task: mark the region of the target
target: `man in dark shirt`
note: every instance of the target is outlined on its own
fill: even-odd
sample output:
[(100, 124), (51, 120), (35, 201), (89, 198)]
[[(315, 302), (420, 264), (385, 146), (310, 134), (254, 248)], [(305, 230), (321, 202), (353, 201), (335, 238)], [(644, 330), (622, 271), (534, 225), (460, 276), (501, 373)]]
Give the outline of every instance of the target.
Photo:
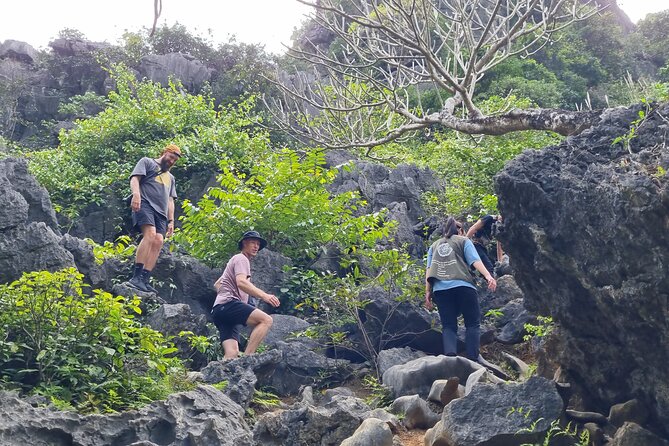
[[(490, 258), (488, 251), (487, 246), (492, 240), (493, 236), (493, 226), (502, 223), (502, 215), (485, 215), (478, 220), (475, 224), (471, 226), (467, 232), (466, 236), (472, 239), (477, 252), (487, 270), (492, 274), (494, 274), (494, 264)], [(501, 262), (503, 255), (501, 244), (497, 240), (497, 259)]]
[(131, 175), (130, 182), (132, 193), (131, 209), (134, 228), (142, 233), (142, 239), (137, 249), (133, 275), (127, 283), (131, 286), (143, 292), (157, 292), (149, 283), (149, 277), (155, 265), (165, 238), (172, 236), (174, 229), (174, 200), (176, 193), (174, 176), (169, 172), (171, 168), (181, 156), (181, 150), (175, 144), (169, 144), (164, 149), (159, 159), (144, 157), (137, 163)]

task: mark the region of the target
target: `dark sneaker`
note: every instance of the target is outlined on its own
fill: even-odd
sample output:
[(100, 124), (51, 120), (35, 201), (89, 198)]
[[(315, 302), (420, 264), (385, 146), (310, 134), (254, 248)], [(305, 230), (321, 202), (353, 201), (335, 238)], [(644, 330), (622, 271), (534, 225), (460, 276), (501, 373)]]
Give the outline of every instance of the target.
[(151, 292), (144, 282), (139, 276), (135, 276), (132, 278), (127, 282), (126, 283), (130, 286), (143, 292)]
[(150, 284), (147, 279), (147, 281), (143, 281), (144, 286), (145, 286), (148, 291), (153, 293), (158, 294), (158, 291), (153, 287)]

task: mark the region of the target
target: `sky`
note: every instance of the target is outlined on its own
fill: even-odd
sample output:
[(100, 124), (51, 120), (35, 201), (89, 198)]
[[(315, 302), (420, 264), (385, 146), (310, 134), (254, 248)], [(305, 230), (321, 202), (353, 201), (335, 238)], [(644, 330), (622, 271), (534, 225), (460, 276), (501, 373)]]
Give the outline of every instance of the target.
[[(62, 28), (72, 28), (81, 31), (89, 40), (116, 43), (125, 30), (136, 31), (143, 27), (152, 27), (154, 0), (0, 0), (0, 43), (7, 39), (25, 41), (37, 48), (46, 48), (49, 41), (54, 39)], [(310, 8), (294, 0), (162, 0), (163, 8), (159, 24), (173, 25), (176, 21), (186, 26), (190, 31), (203, 36), (208, 36), (211, 29), (211, 39), (216, 43), (227, 42), (233, 34), (238, 41), (263, 44), (268, 51), (278, 53), (284, 52), (283, 44), (289, 45), (293, 30), (301, 24)], [(635, 23), (649, 13), (669, 9), (669, 0), (617, 0), (620, 6)]]

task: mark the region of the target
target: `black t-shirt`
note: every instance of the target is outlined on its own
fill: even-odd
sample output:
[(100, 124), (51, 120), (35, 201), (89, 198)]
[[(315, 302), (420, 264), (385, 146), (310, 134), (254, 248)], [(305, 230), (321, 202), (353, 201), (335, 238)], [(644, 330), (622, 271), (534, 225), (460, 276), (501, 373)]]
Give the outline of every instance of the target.
[(493, 225), (496, 221), (495, 217), (491, 215), (486, 215), (480, 219), (483, 223), (483, 227), (475, 233), (474, 237), (481, 240), (481, 242), (485, 243), (489, 242), (492, 238), (492, 229)]

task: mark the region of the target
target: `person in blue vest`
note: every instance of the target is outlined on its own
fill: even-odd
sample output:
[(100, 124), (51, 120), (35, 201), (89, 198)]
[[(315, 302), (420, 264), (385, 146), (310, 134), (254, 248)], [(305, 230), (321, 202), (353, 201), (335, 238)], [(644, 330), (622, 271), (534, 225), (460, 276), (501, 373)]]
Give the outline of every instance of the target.
[(435, 302), (441, 319), (444, 354), (448, 356), (457, 356), (457, 317), (462, 314), (465, 325), (465, 345), (467, 358), (474, 361), (479, 361), (480, 333), (480, 309), (477, 291), (470, 267), (472, 267), (484, 277), (488, 284), (488, 289), (494, 292), (496, 288), (496, 280), (483, 264), (471, 240), (464, 236), (463, 225), (452, 217), (447, 217), (443, 236), (432, 244), (428, 251), (425, 285), (425, 305), (428, 310), (432, 309)]

